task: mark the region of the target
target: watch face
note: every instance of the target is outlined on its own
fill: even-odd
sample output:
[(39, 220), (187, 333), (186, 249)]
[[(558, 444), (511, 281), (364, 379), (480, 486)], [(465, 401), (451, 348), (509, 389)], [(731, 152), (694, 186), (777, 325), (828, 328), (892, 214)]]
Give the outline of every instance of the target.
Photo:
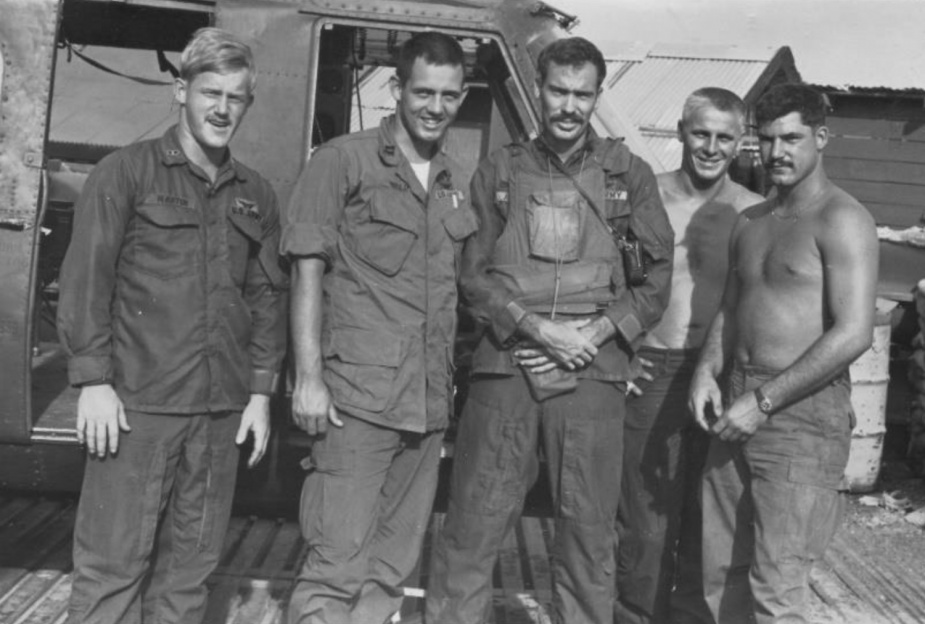
[(759, 410), (766, 414), (767, 414), (771, 411), (773, 407), (771, 401), (762, 393), (760, 389), (755, 389), (755, 396)]

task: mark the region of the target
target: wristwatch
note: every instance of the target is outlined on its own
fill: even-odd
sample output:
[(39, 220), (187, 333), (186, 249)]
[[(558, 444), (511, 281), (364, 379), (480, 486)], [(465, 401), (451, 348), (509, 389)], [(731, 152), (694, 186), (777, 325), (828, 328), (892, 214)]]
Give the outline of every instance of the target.
[(764, 395), (760, 387), (754, 390), (754, 392), (759, 410), (766, 415), (770, 416), (771, 413), (774, 408), (772, 403), (769, 398)]

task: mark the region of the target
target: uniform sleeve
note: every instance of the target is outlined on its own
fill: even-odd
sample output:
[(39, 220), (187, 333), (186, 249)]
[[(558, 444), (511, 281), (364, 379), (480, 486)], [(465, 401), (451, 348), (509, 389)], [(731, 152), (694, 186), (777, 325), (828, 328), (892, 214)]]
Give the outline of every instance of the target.
[(57, 322), (60, 339), (69, 356), (68, 371), (70, 384), (76, 385), (113, 380), (111, 306), (113, 301), (117, 262), (122, 246), (125, 228), (133, 208), (134, 190), (132, 170), (126, 159), (114, 154), (98, 164), (88, 178), (74, 209), (74, 221), (71, 240), (62, 265), (59, 281), (59, 298)]
[(279, 210), (276, 195), (272, 190), (268, 190), (270, 198), (270, 208), (262, 225), (261, 250), (249, 263), (244, 294), (252, 316), (252, 336), (249, 348), (251, 366), (250, 393), (271, 395), (277, 386), (278, 376), (286, 349), (287, 329), (288, 276), (279, 253), (281, 232)]
[(633, 156), (627, 178), (629, 183), (629, 196), (632, 212), (630, 218), (629, 228), (643, 247), (646, 261), (648, 276), (644, 284), (637, 286), (628, 286), (621, 297), (603, 312), (612, 322), (627, 343), (632, 344), (643, 332), (657, 324), (669, 302), (673, 261), (673, 248), (674, 234), (659, 194), (655, 177), (649, 165), (642, 160)]
[(330, 263), (337, 240), (337, 228), (343, 213), (348, 185), (347, 178), (348, 158), (342, 149), (335, 146), (322, 146), (314, 154), (299, 176), (283, 219), (280, 251), (283, 255), (289, 257), (318, 255)]
[(489, 272), (490, 262), (497, 241), (504, 229), (507, 215), (499, 206), (496, 195), (495, 178), (496, 157), (484, 160), (473, 176), (470, 185), (471, 202), (479, 221), (479, 228), (475, 234), (467, 239), (463, 251), (460, 275), (460, 287), (463, 297), (477, 320), (488, 325), (501, 344), (507, 344), (513, 337), (517, 328), (519, 307), (509, 305), (516, 300), (514, 294)]

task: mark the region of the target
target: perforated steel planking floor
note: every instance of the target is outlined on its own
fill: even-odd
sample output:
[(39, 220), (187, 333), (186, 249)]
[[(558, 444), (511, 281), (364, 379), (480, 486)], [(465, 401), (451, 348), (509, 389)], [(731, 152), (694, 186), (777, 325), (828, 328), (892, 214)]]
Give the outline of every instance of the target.
[[(0, 494), (0, 622), (7, 624), (58, 624), (65, 620), (71, 568), (71, 536), (76, 506), (73, 498), (57, 499)], [(210, 594), (206, 624), (282, 624), (293, 578), (306, 552), (296, 522), (250, 516), (235, 516), (232, 521), (219, 567), (209, 580)], [(925, 568), (917, 570), (902, 569), (884, 560), (864, 560), (841, 533), (830, 547), (825, 562), (814, 570), (812, 579), (813, 597), (811, 620), (814, 624), (908, 624), (925, 622)], [(548, 550), (554, 527), (550, 518), (525, 517), (502, 547), (494, 576), (494, 616), (496, 624), (549, 623), (550, 577)], [(423, 564), (406, 585), (405, 615), (419, 609), (427, 577), (426, 562), (433, 534), (441, 528), (443, 514), (434, 514), (426, 542)]]

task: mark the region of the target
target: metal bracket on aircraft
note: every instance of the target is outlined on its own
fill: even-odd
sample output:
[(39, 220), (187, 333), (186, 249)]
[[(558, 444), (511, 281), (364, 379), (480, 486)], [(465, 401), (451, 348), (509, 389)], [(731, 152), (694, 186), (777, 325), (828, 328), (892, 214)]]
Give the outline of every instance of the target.
[(23, 158), (23, 161), (28, 167), (42, 169), (44, 161), (44, 156), (42, 152), (26, 152)]

